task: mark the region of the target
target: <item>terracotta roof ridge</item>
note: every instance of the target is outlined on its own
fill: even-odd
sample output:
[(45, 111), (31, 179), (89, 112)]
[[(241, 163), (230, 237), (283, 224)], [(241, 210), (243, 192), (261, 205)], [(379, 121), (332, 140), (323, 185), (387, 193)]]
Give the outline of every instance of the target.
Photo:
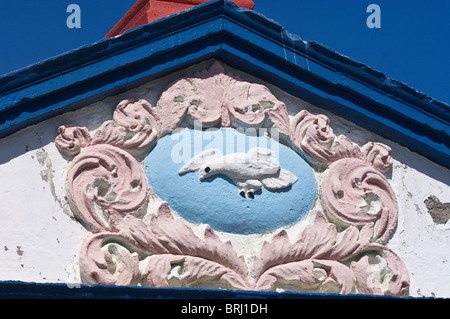
[[(211, 0), (138, 0), (105, 36), (105, 38), (109, 38), (117, 36), (128, 30), (168, 16), (172, 14), (175, 14), (190, 8), (210, 1)], [(254, 2), (251, 0), (230, 0), (239, 7), (250, 9), (254, 9)]]

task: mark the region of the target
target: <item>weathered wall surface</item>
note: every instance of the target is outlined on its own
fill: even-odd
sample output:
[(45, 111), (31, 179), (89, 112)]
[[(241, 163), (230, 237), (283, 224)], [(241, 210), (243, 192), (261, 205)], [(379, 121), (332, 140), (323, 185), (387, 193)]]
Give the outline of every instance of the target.
[[(113, 96), (77, 111), (65, 114), (26, 129), (0, 140), (0, 200), (0, 280), (16, 280), (34, 282), (54, 282), (73, 283), (80, 282), (78, 256), (82, 240), (90, 233), (74, 217), (67, 201), (66, 176), (70, 159), (60, 152), (54, 143), (58, 127), (69, 122), (86, 127), (92, 132), (99, 128), (104, 122), (112, 119), (112, 115), (119, 102), (127, 98), (144, 99), (155, 106), (164, 88), (184, 74), (203, 69), (211, 63), (205, 63), (140, 87), (119, 96)], [(277, 99), (285, 103), (291, 117), (302, 109), (326, 115), (336, 135), (342, 134), (361, 146), (369, 142), (378, 142), (388, 145), (392, 150), (393, 165), (386, 175), (397, 197), (398, 209), (398, 221), (395, 231), (385, 246), (396, 252), (406, 265), (410, 278), (410, 296), (450, 297), (450, 283), (448, 275), (450, 268), (448, 257), (450, 242), (449, 206), (450, 200), (450, 171), (407, 149), (396, 143), (382, 138), (324, 110), (293, 97), (270, 85), (248, 75), (241, 74), (244, 78), (267, 86)], [(258, 251), (266, 237), (257, 235), (239, 236), (218, 232), (223, 240), (231, 240), (238, 250)], [(240, 76), (239, 70), (226, 69)]]

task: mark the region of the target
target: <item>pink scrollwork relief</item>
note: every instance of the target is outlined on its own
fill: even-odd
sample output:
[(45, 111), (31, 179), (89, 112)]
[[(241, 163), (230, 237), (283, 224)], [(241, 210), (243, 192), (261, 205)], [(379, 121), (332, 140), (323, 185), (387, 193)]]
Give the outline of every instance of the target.
[(357, 261), (351, 262), (351, 267), (355, 275), (356, 283), (361, 294), (374, 295), (408, 296), (409, 291), (409, 280), (408, 271), (405, 265), (398, 255), (391, 250), (384, 246), (374, 245), (374, 250), (368, 252)]
[(382, 172), (386, 172), (390, 168), (391, 168), (393, 163), (391, 155), (392, 151), (390, 147), (384, 144), (380, 143), (369, 142), (364, 146), (363, 151), (363, 159), (369, 164), (378, 170)]
[(110, 213), (115, 212), (123, 215), (132, 214), (138, 214), (145, 208), (147, 201), (148, 184), (144, 173), (136, 159), (126, 152), (113, 146), (105, 144), (97, 144), (84, 149), (72, 162), (67, 176), (69, 199), (75, 215), (82, 223), (95, 232), (111, 230), (110, 221)]
[(82, 148), (90, 145), (92, 140), (90, 133), (87, 128), (76, 126), (78, 125), (67, 124), (69, 125), (60, 126), (58, 129), (58, 134), (55, 140), (56, 146), (65, 153), (72, 155), (79, 153)]
[(328, 212), (338, 220), (352, 225), (361, 226), (370, 223), (376, 224), (376, 228), (374, 232), (374, 239), (381, 242), (386, 242), (396, 225), (398, 208), (394, 192), (385, 176), (362, 160), (349, 158), (350, 159), (343, 159), (332, 164), (328, 170), (322, 182), (322, 197)]
[(298, 146), (301, 150), (312, 158), (322, 162), (329, 162), (333, 156), (333, 152), (331, 150), (332, 142), (336, 139), (333, 131), (329, 124), (330, 120), (325, 115), (319, 114), (312, 114), (305, 110), (302, 110), (296, 115), (292, 121), (290, 131), (290, 136), (293, 143)]
[[(384, 174), (392, 165), (391, 149), (387, 145), (372, 142), (359, 146), (345, 136), (335, 136), (328, 117), (302, 110), (290, 118), (286, 106), (273, 95), (268, 88), (225, 72), (223, 66), (216, 62), (208, 69), (172, 82), (162, 94), (156, 107), (144, 100), (125, 100), (119, 103), (111, 120), (106, 122), (93, 132), (75, 125), (64, 125), (59, 128), (55, 143), (61, 152), (73, 156), (67, 172), (67, 187), (68, 199), (75, 217), (92, 233), (82, 243), (79, 262), (81, 278), (87, 284), (130, 285), (161, 287), (208, 287), (253, 290), (286, 290), (348, 294), (381, 294), (407, 296), (409, 287), (408, 271), (400, 258), (386, 246), (395, 229), (398, 216), (398, 209), (395, 194)], [(284, 136), (283, 142), (297, 151), (321, 175), (319, 197), (306, 225), (292, 240), (286, 229), (279, 229), (268, 237), (257, 252), (237, 250), (230, 241), (221, 239), (222, 235), (207, 225), (200, 231), (173, 211), (168, 203), (153, 199), (142, 165), (136, 158), (150, 151), (162, 136), (169, 134), (178, 127), (191, 127), (196, 121), (207, 127), (263, 128), (274, 127)]]
[(322, 114), (317, 114), (311, 113), (305, 110), (301, 110), (293, 119), (290, 125), (290, 138), (293, 144), (301, 149), (310, 159), (327, 165), (338, 160), (345, 158), (355, 158), (360, 159), (366, 162), (371, 166), (383, 172), (387, 171), (392, 165), (391, 149), (386, 144), (370, 142), (363, 146), (362, 148), (352, 142), (345, 136), (335, 136), (328, 117)]
[(163, 122), (163, 131), (173, 131), (187, 113), (192, 121), (196, 121), (207, 127), (231, 127), (260, 127), (266, 124), (268, 118), (283, 133), (288, 134), (289, 118), (285, 104), (278, 100), (265, 86), (241, 80), (237, 77), (225, 73), (223, 67), (217, 62), (212, 65), (210, 69), (179, 80), (168, 87), (162, 94), (158, 104), (158, 113)]
[(148, 149), (155, 144), (161, 133), (161, 124), (151, 104), (144, 100), (137, 101), (133, 99), (120, 101), (114, 113), (114, 121), (107, 121), (97, 130), (92, 140), (92, 144), (108, 144), (116, 146), (128, 151), (138, 154)]

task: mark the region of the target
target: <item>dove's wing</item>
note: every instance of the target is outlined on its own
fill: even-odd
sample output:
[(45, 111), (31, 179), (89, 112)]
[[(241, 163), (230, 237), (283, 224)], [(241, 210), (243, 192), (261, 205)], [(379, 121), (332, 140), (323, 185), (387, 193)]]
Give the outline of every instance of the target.
[(251, 167), (260, 171), (261, 175), (273, 174), (279, 171), (280, 167), (277, 157), (274, 151), (269, 149), (259, 148), (254, 148), (248, 151), (248, 155), (249, 163)]
[(264, 176), (261, 180), (262, 183), (265, 188), (271, 190), (280, 190), (290, 186), (294, 184), (298, 179), (293, 173), (284, 169), (280, 169), (278, 173), (270, 175)]
[(218, 159), (218, 158), (222, 157), (222, 153), (217, 149), (211, 149), (203, 152), (195, 156), (181, 168), (178, 172), (179, 176), (189, 172), (197, 171), (201, 166), (203, 164), (212, 160)]

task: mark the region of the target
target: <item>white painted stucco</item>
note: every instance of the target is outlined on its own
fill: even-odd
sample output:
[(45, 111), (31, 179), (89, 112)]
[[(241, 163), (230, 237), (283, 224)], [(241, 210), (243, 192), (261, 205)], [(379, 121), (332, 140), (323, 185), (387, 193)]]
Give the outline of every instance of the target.
[[(65, 123), (74, 123), (94, 131), (105, 121), (112, 119), (112, 113), (119, 102), (125, 98), (146, 99), (154, 106), (165, 87), (176, 78), (187, 73), (204, 68), (210, 63), (204, 63), (145, 85), (118, 96), (113, 96), (77, 111), (64, 114), (25, 129), (0, 140), (0, 281), (15, 280), (30, 282), (73, 283), (79, 281), (76, 262), (81, 242), (88, 233), (73, 217), (65, 198), (65, 176), (69, 162), (63, 157), (54, 144), (57, 128)], [(407, 266), (410, 277), (410, 295), (417, 297), (423, 296), (450, 297), (450, 264), (449, 260), (450, 236), (450, 224), (435, 224), (423, 201), (433, 194), (443, 203), (450, 203), (450, 171), (392, 141), (387, 140), (326, 111), (289, 95), (275, 87), (231, 68), (226, 69), (269, 87), (275, 96), (286, 104), (290, 113), (294, 114), (303, 109), (324, 114), (330, 118), (335, 135), (344, 134), (360, 146), (370, 141), (383, 143), (391, 147), (394, 164), (387, 176), (396, 194), (399, 207), (399, 213), (397, 229), (387, 246), (397, 253)], [(262, 242), (253, 235), (242, 239), (239, 246), (256, 251)], [(236, 240), (236, 236), (229, 235), (231, 239)]]

